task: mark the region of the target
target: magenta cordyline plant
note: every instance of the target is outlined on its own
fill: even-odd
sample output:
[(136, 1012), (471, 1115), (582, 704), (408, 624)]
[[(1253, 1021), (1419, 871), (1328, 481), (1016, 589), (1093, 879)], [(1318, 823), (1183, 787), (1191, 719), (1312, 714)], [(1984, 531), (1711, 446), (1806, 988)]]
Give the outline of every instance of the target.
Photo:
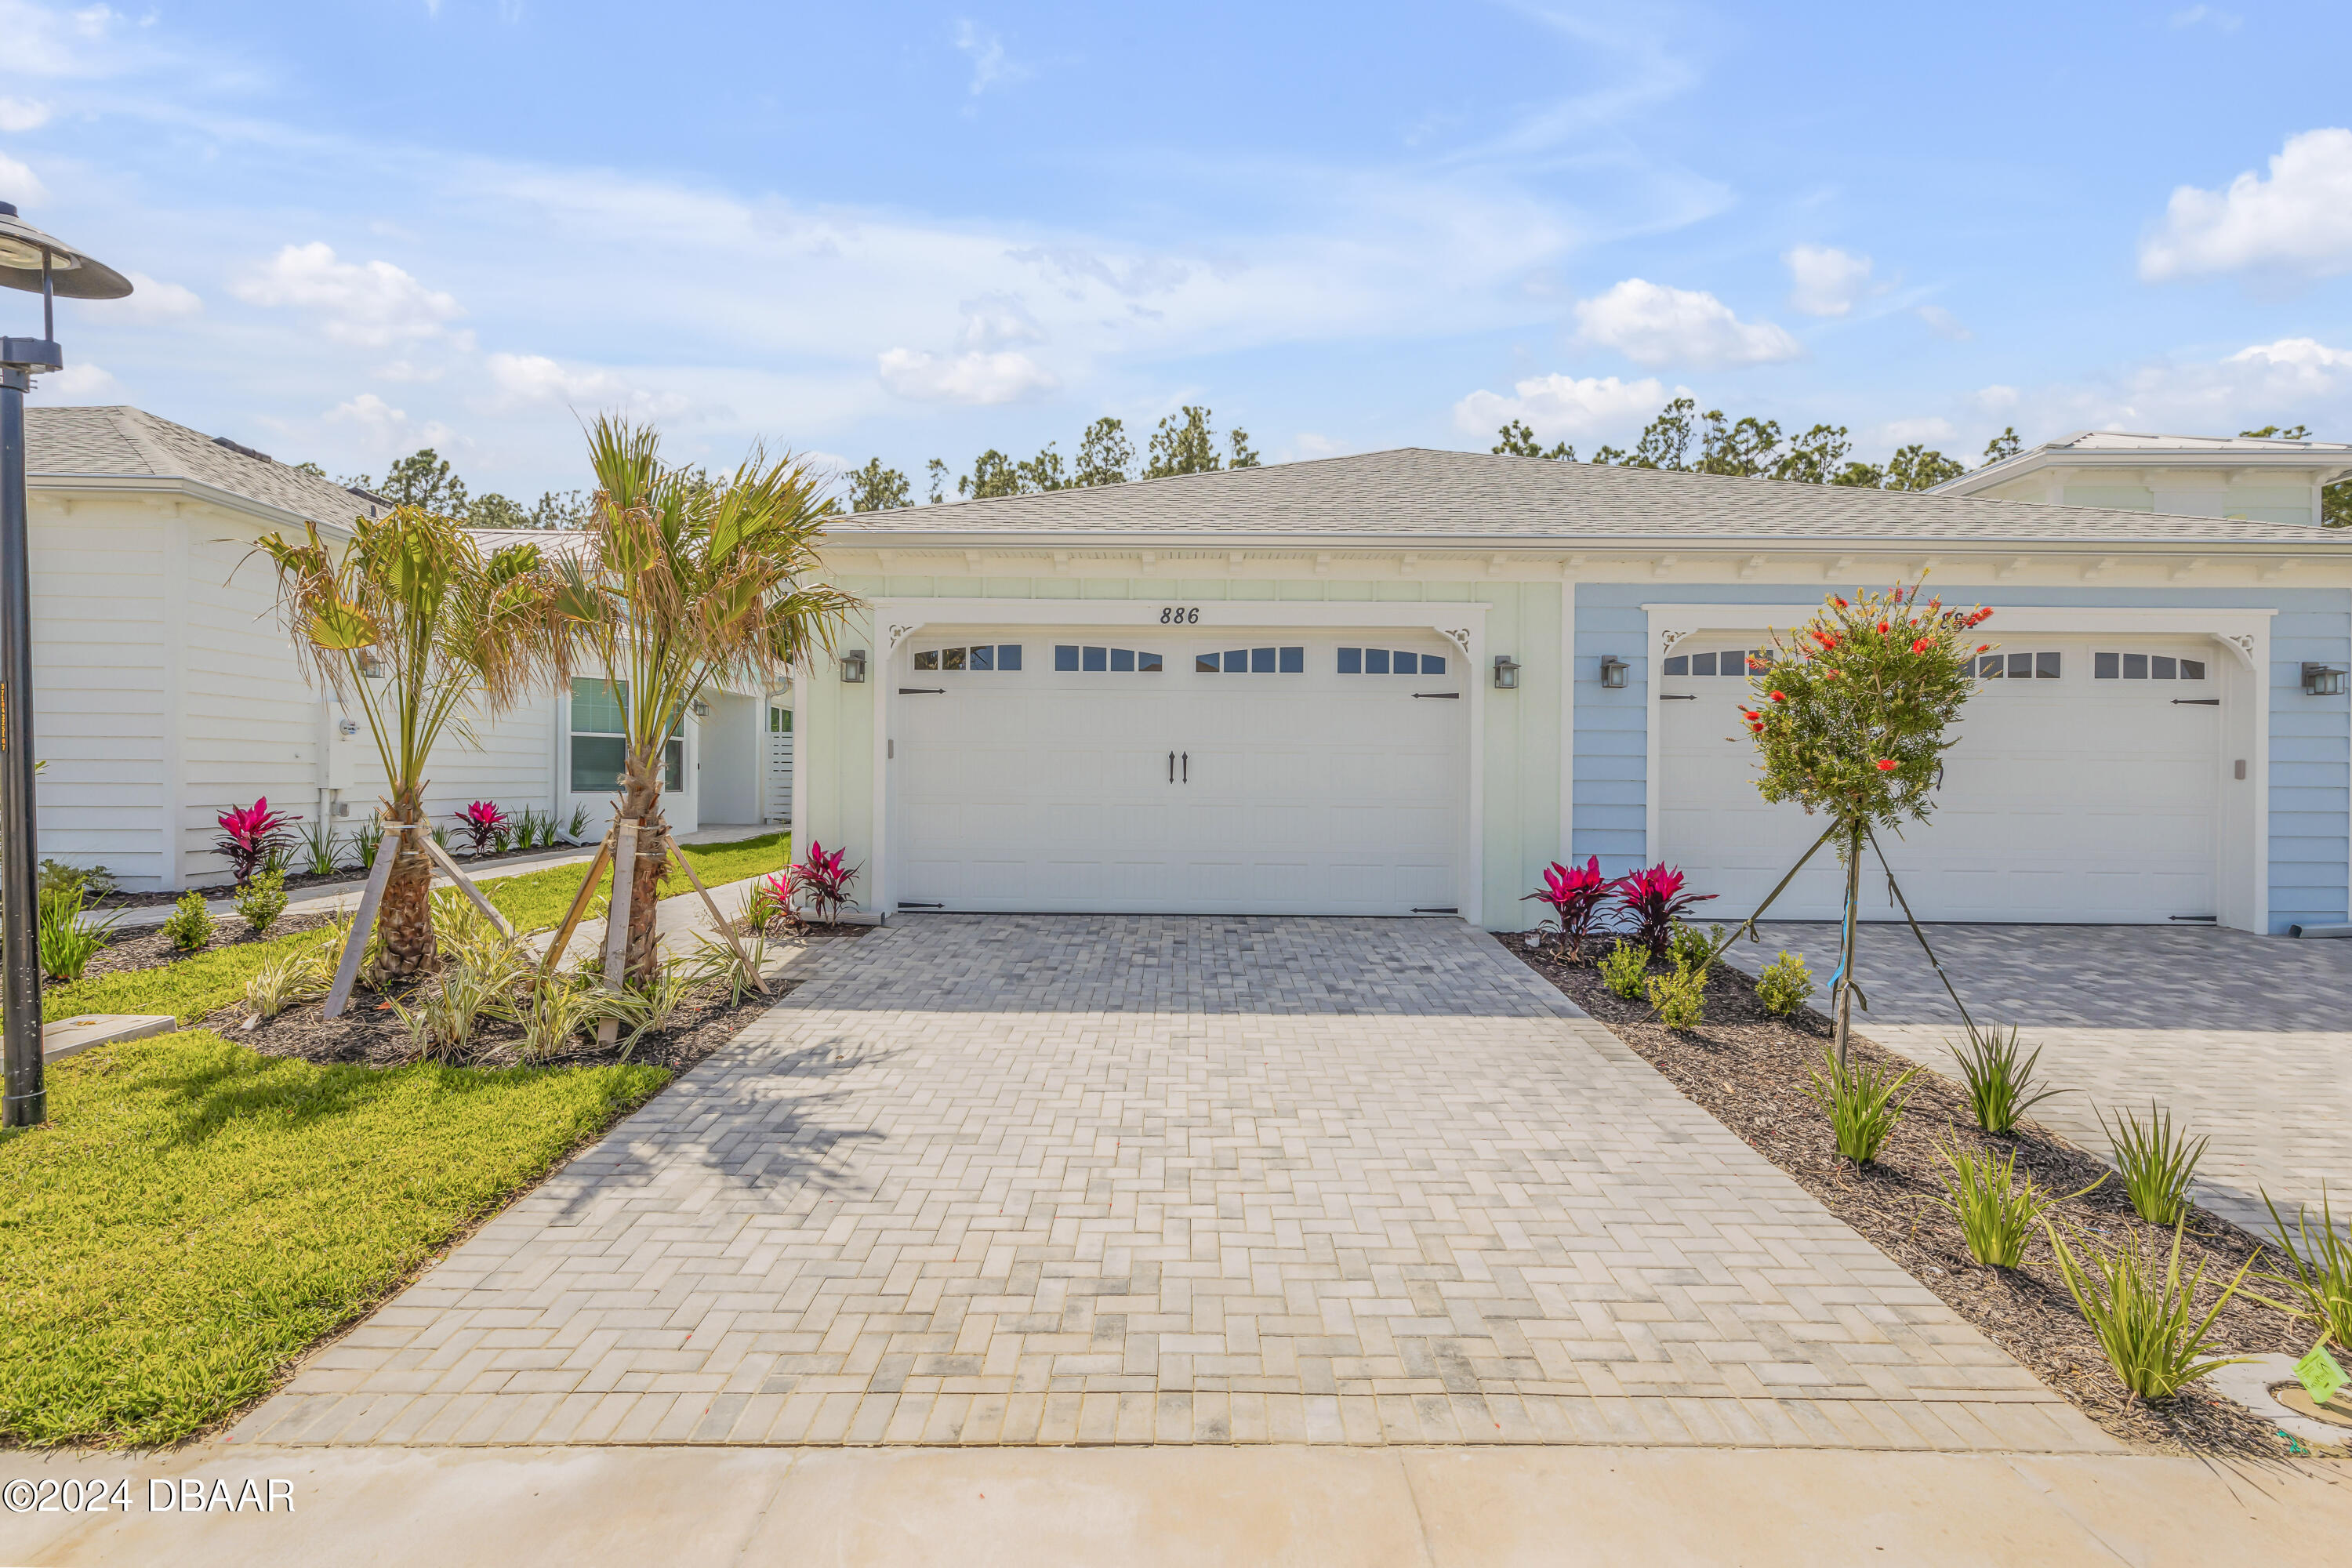
[(1675, 927), (1693, 905), (1719, 896), (1687, 892), (1685, 874), (1662, 863), (1627, 876), (1615, 885), (1616, 895), (1630, 921), (1629, 937), (1661, 960), (1668, 954)]
[(1543, 887), (1521, 900), (1544, 902), (1553, 912), (1551, 925), (1557, 930), (1559, 952), (1569, 963), (1580, 959), (1582, 944), (1594, 931), (1614, 883), (1601, 872), (1596, 855), (1582, 868), (1554, 863), (1543, 874)]
[(509, 816), (492, 802), (477, 800), (453, 815), (468, 837), (469, 855), (481, 856), (491, 845), (495, 837), (509, 825)]
[(863, 868), (845, 867), (844, 851), (824, 852), (820, 842), (813, 840), (804, 858), (789, 868), (788, 890), (793, 895), (807, 895), (822, 920), (833, 924), (842, 908), (851, 902), (848, 890)]
[(214, 851), (230, 863), (236, 882), (241, 886), (266, 866), (290, 858), (295, 846), (289, 826), (302, 817), (271, 811), (265, 795), (247, 807), (233, 807), (215, 815), (223, 837), (216, 840)]

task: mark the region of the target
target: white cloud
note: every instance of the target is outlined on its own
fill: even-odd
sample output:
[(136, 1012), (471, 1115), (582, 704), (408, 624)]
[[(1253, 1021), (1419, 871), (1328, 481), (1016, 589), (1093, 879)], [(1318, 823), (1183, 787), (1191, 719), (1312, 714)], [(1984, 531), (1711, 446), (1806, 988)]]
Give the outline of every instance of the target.
[(679, 395), (646, 386), (637, 377), (594, 366), (568, 365), (546, 356), (495, 353), (488, 356), (484, 365), (498, 396), (492, 405), (504, 410), (537, 405), (579, 408), (624, 408), (642, 417), (674, 418), (690, 412), (692, 401)]
[(2250, 346), (2230, 356), (2225, 363), (2245, 367), (2248, 373), (2260, 374), (2273, 393), (2291, 396), (2326, 395), (2352, 377), (2352, 351), (2332, 349), (2309, 337), (2302, 337)]
[(1992, 384), (1979, 389), (1970, 396), (1977, 409), (1987, 415), (2001, 414), (2014, 409), (2019, 404), (2021, 395), (2017, 387), (1998, 384)]
[(1014, 85), (1034, 74), (1032, 68), (1009, 58), (1000, 37), (992, 32), (984, 32), (969, 20), (959, 20), (954, 47), (971, 58), (972, 69), (969, 90), (974, 98), (995, 87)]
[(2311, 423), (2323, 436), (2352, 426), (2352, 351), (2303, 336), (2252, 345), (2216, 360), (2152, 360), (2076, 383), (2053, 384), (2021, 392), (2006, 387), (1985, 387), (1969, 400), (1990, 420), (2014, 424), (2032, 440), (2081, 428), (2126, 429), (2154, 433), (2227, 437), (2241, 429), (2270, 424)]
[(46, 201), (48, 194), (46, 187), (29, 167), (0, 153), (0, 200), (11, 200), (21, 208)]
[(2238, 15), (2220, 8), (2200, 4), (2184, 8), (2172, 14), (2168, 20), (2169, 27), (2182, 29), (2204, 24), (2224, 32), (2236, 32), (2243, 19)]
[(1950, 312), (1941, 307), (1930, 304), (1917, 307), (1915, 313), (1936, 335), (1955, 342), (1965, 342), (1973, 338), (1973, 331)]
[(1846, 315), (1856, 302), (1872, 289), (1874, 263), (1869, 257), (1856, 255), (1831, 247), (1800, 245), (1784, 253), (1782, 259), (1790, 270), (1793, 285), (1790, 298), (1791, 307), (1809, 315), (1832, 317)]
[(2139, 275), (2149, 281), (2252, 269), (2317, 278), (2352, 270), (2352, 130), (2332, 127), (2289, 136), (2280, 153), (2270, 158), (2268, 179), (2251, 170), (2239, 174), (2223, 192), (2182, 185), (2172, 193), (2162, 225), (2140, 245)]
[(0, 95), (0, 132), (21, 132), (37, 129), (48, 121), (52, 113), (47, 103)]
[(363, 393), (329, 411), (325, 417), (327, 423), (354, 426), (359, 431), (362, 447), (373, 453), (404, 453), (420, 447), (447, 447), (454, 433), (447, 426), (433, 420), (413, 429), (407, 412), (389, 405), (374, 394)]
[(394, 383), (415, 384), (438, 382), (445, 375), (446, 367), (442, 365), (423, 365), (405, 359), (399, 359), (377, 367), (373, 374), (380, 379)]
[(101, 367), (92, 363), (83, 363), (68, 365), (57, 372), (37, 377), (37, 391), (52, 401), (68, 404), (88, 404), (112, 401), (112, 395), (118, 389), (117, 378)]
[(1343, 455), (1354, 449), (1349, 443), (1312, 432), (1301, 431), (1293, 437), (1287, 456), (1299, 459), (1313, 459)]
[(896, 347), (878, 356), (877, 372), (884, 385), (898, 396), (922, 401), (943, 401), (972, 405), (1000, 405), (1055, 389), (1059, 384), (1055, 376), (1025, 354), (1012, 351), (989, 352), (971, 351), (951, 358)]
[(469, 348), (471, 334), (451, 330), (447, 324), (464, 313), (452, 295), (429, 289), (403, 269), (381, 259), (362, 264), (340, 262), (328, 244), (316, 241), (304, 246), (288, 245), (272, 260), (233, 285), (233, 292), (247, 301), (263, 306), (296, 308), (320, 318), (329, 339), (362, 347), (379, 348), (424, 340), (445, 339)]
[(1655, 377), (1626, 382), (1613, 376), (1580, 379), (1556, 374), (1517, 381), (1509, 397), (1481, 389), (1466, 395), (1454, 407), (1454, 422), (1459, 429), (1473, 436), (1491, 437), (1510, 420), (1521, 421), (1546, 441), (1613, 434), (1649, 419), (1674, 395)]
[(1949, 420), (1937, 416), (1886, 421), (1871, 433), (1877, 442), (1891, 447), (1915, 444), (1949, 442), (1958, 432)]
[(1769, 322), (1743, 322), (1712, 293), (1656, 285), (1637, 278), (1625, 279), (1597, 298), (1579, 301), (1574, 308), (1582, 342), (1616, 349), (1639, 364), (1654, 366), (1681, 363), (1705, 368), (1769, 363), (1801, 357), (1803, 348), (1788, 331)]
[(196, 314), (203, 310), (202, 299), (192, 290), (181, 285), (156, 279), (136, 270), (125, 273), (134, 291), (119, 303), (108, 307), (109, 314), (121, 314), (131, 320), (145, 322), (158, 322)]
[(959, 334), (959, 346), (968, 351), (985, 351), (1045, 341), (1047, 334), (1019, 297), (1001, 292), (962, 301), (961, 308), (962, 322)]

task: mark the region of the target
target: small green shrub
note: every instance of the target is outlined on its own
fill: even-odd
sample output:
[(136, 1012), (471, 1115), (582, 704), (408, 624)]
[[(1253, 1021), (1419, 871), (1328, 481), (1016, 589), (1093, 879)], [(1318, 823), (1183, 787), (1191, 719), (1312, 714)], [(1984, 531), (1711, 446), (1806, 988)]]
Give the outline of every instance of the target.
[(191, 889), (179, 900), (162, 925), (163, 931), (175, 950), (182, 952), (194, 952), (205, 947), (213, 938), (217, 925), (201, 892)]
[(372, 869), (379, 848), (384, 837), (383, 828), (380, 822), (372, 819), (352, 831), (350, 843), (355, 855), (358, 868), (362, 869)]
[(232, 900), (235, 908), (257, 937), (264, 935), (283, 912), (288, 903), (284, 870), (271, 866), (259, 871), (235, 890)]
[(2200, 1136), (2192, 1143), (2185, 1131), (2175, 1136), (2168, 1110), (2160, 1111), (2151, 1101), (2151, 1116), (2145, 1125), (2131, 1111), (2119, 1111), (2114, 1124), (2099, 1112), (2100, 1122), (2109, 1138), (2115, 1161), (2135, 1211), (2147, 1222), (2158, 1225), (2176, 1224), (2185, 1215), (2188, 1190), (2208, 1139)]
[(1646, 997), (1666, 1027), (1680, 1032), (1696, 1026), (1704, 1017), (1705, 971), (1696, 969), (1677, 952), (1672, 973), (1653, 975), (1646, 977)]
[(44, 976), (53, 981), (68, 984), (81, 980), (92, 958), (106, 946), (106, 934), (120, 918), (119, 914), (89, 925), (83, 921), (83, 883), (43, 888), (38, 897), (37, 936), (37, 955)]
[(1872, 1161), (1901, 1119), (1909, 1096), (1902, 1092), (1921, 1069), (1915, 1067), (1898, 1076), (1891, 1065), (1881, 1066), (1857, 1059), (1841, 1068), (1832, 1047), (1823, 1047), (1827, 1072), (1815, 1068), (1809, 1091), (1828, 1115), (1838, 1152), (1859, 1166)]
[(53, 858), (42, 860), (39, 877), (39, 889), (43, 892), (64, 889), (79, 889), (86, 905), (111, 897), (118, 889), (117, 879), (105, 866), (77, 868)]
[(1718, 924), (1703, 933), (1694, 925), (1677, 922), (1668, 941), (1668, 957), (1677, 967), (1686, 967), (1700, 973), (1702, 979), (1712, 967), (1715, 954), (1724, 941), (1725, 928)]
[(2181, 1220), (2176, 1220), (2169, 1261), (2159, 1274), (2140, 1237), (2133, 1234), (2109, 1250), (2075, 1233), (2080, 1257), (2053, 1224), (2043, 1226), (2068, 1289), (2129, 1394), (2148, 1401), (2167, 1400), (2196, 1379), (2245, 1358), (2199, 1360), (2210, 1341), (2214, 1319), (2237, 1291), (2252, 1264), (2251, 1258), (2200, 1319), (2193, 1316), (2196, 1291), (2204, 1271), (2202, 1263), (2185, 1283), (2179, 1270)]
[(2035, 1089), (2034, 1074), (2041, 1047), (2021, 1056), (2019, 1032), (2013, 1026), (2004, 1034), (1998, 1026), (1970, 1027), (1966, 1047), (1947, 1043), (1960, 1070), (1971, 1112), (1979, 1129), (2001, 1136), (2012, 1132), (2026, 1110), (2041, 1100), (2071, 1090), (2053, 1089)]
[(2291, 1236), (2266, 1192), (2262, 1194), (2274, 1224), (2273, 1244), (2285, 1256), (2290, 1272), (2263, 1272), (2256, 1277), (2291, 1291), (2292, 1300), (2286, 1303), (2258, 1297), (2267, 1304), (2315, 1323), (2323, 1334), (2341, 1348), (2352, 1351), (2352, 1223), (2340, 1232), (2336, 1226), (2323, 1180), (2323, 1218), (2315, 1237), (2303, 1205), (2298, 1205), (2296, 1233)]
[(302, 855), (308, 873), (319, 876), (331, 875), (338, 869), (340, 844), (331, 823), (322, 820), (306, 828), (299, 837)]
[(1956, 1135), (1948, 1144), (1938, 1143), (1937, 1150), (1950, 1168), (1949, 1173), (1938, 1172), (1946, 1194), (1937, 1201), (1958, 1220), (1969, 1253), (1979, 1264), (2000, 1268), (2016, 1268), (2022, 1260), (2026, 1239), (2046, 1211), (2056, 1204), (2090, 1192), (2105, 1180), (2105, 1174), (2074, 1193), (2057, 1196), (2038, 1193), (2029, 1173), (2021, 1186), (2014, 1180), (2015, 1150), (2000, 1159), (1961, 1149)]
[(1601, 959), (1599, 966), (1605, 988), (1625, 1000), (1640, 1000), (1643, 997), (1649, 954), (1645, 949), (1634, 943), (1620, 940)]
[(1781, 951), (1774, 962), (1761, 972), (1756, 984), (1756, 994), (1769, 1014), (1784, 1016), (1793, 1014), (1816, 990), (1807, 965), (1801, 958)]

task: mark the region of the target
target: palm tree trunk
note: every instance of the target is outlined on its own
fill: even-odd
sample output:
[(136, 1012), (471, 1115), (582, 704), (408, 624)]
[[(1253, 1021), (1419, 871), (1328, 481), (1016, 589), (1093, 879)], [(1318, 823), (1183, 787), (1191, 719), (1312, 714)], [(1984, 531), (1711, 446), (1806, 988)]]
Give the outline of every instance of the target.
[(632, 771), (623, 792), (621, 816), (638, 821), (640, 830), (631, 887), (630, 913), (624, 980), (632, 985), (651, 985), (658, 979), (661, 966), (656, 922), (660, 885), (667, 868), (667, 855), (659, 847), (667, 826), (661, 811), (661, 775), (657, 771), (640, 778)]
[[(404, 982), (420, 977), (432, 967), (436, 946), (430, 900), (432, 863), (412, 831), (392, 839), (398, 847), (379, 913), (377, 928), (383, 946), (375, 978), (378, 984)], [(394, 792), (389, 820), (397, 823), (422, 824), (422, 786)]]

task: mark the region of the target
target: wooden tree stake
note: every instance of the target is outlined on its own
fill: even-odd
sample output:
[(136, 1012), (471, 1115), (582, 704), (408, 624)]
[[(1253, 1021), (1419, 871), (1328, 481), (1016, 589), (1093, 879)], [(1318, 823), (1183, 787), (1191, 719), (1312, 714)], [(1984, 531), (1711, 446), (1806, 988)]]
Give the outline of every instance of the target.
[[(638, 825), (636, 819), (623, 819), (615, 824), (612, 892), (609, 900), (604, 948), (604, 984), (606, 991), (618, 994), (623, 987), (628, 943)], [(608, 1016), (599, 1025), (598, 1040), (608, 1045), (617, 1038), (618, 1020)]]
[(338, 1017), (347, 1005), (401, 843), (401, 836), (418, 825), (386, 824), (330, 992), (324, 1005), (324, 1017)]
[(749, 973), (753, 986), (761, 994), (768, 994), (768, 988), (758, 972), (733, 925), (720, 913), (710, 894), (697, 874), (675, 837), (665, 831), (661, 845), (684, 870), (688, 879)]
[(593, 899), (595, 883), (612, 856), (614, 846), (614, 831), (610, 827), (589, 865), (583, 883), (550, 944), (540, 969), (542, 980), (552, 974)]
[(516, 934), (510, 923), (487, 899), (445, 848), (426, 832), (420, 836), (420, 841), (428, 857), (435, 861), (475, 906), (490, 920), (501, 934), (510, 939)]

